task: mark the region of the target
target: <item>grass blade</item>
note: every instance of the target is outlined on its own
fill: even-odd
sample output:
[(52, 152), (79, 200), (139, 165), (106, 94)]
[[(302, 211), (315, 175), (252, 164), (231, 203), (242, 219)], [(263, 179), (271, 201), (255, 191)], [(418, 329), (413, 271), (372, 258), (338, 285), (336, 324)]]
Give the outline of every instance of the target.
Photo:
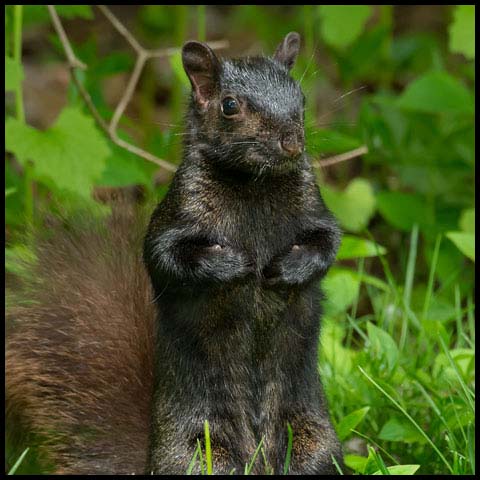
[(344, 473), (337, 461), (335, 457), (332, 454), (331, 457), (332, 461), (335, 466), (337, 470), (340, 475), (344, 475)]
[(196, 460), (200, 450), (201, 450), (199, 444), (197, 444), (197, 448), (196, 448), (193, 456), (187, 469), (186, 475), (191, 475), (196, 462)]
[(29, 447), (27, 447), (20, 456), (10, 470), (9, 469), (8, 475), (14, 475), (19, 466), (20, 466), (29, 450)]
[(205, 474), (204, 467), (204, 459), (203, 457), (201, 445), (199, 440), (197, 437), (197, 447), (199, 454), (200, 460), (199, 458), (200, 463), (200, 467), (201, 475), (203, 475)]
[(204, 428), (205, 432), (205, 454), (207, 471), (207, 475), (212, 475), (213, 471), (212, 456), (211, 448), (211, 444), (208, 420), (205, 420)]
[(293, 431), (291, 425), (287, 421), (288, 439), (286, 457), (283, 471), (285, 476), (287, 473), (290, 465), (292, 448), (293, 442)]
[(249, 475), (250, 474), (258, 455), (262, 447), (264, 439), (262, 438), (257, 447), (251, 460), (249, 464), (246, 464), (245, 469), (245, 475)]
[(423, 430), (418, 424), (398, 402), (394, 399), (363, 370), (361, 366), (358, 366), (359, 369), (366, 378), (384, 395), (399, 409), (414, 426), (419, 432), (427, 441), (431, 446), (446, 466), (448, 468), (449, 472), (453, 474), (454, 472), (451, 466), (447, 460), (430, 438)]
[(472, 412), (475, 413), (475, 407), (472, 400), (472, 395), (474, 398), (474, 393), (470, 391), (463, 378), (447, 347), (440, 335), (439, 337), (440, 343), (449, 362), (456, 375), (464, 393), (468, 405)]
[(415, 224), (412, 229), (410, 243), (404, 289), (403, 301), (405, 309), (403, 316), (401, 333), (399, 343), (399, 349), (403, 352), (405, 345), (408, 326), (408, 316), (405, 311), (410, 310), (411, 293), (412, 293), (414, 275), (417, 252), (418, 240), (418, 225)]
[(434, 248), (428, 282), (425, 297), (422, 315), (422, 322), (426, 317), (432, 295), (433, 289), (434, 279), (436, 268), (438, 262), (439, 250), (442, 238), (441, 234), (437, 235), (437, 236)]

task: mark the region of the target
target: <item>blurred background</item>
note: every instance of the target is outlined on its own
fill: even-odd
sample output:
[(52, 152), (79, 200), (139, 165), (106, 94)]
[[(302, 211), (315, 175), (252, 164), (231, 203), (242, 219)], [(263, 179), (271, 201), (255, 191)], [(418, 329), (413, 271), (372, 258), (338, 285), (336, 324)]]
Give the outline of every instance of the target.
[(72, 81), (63, 47), (46, 6), (10, 6), (5, 7), (5, 130), (6, 272), (11, 282), (19, 272), (21, 259), (31, 254), (28, 233), (31, 224), (42, 225), (49, 212), (90, 208), (95, 211), (120, 189), (132, 195), (132, 201), (159, 201), (174, 173), (113, 143), (95, 120), (77, 86), (87, 91), (99, 116), (108, 123), (125, 94), (138, 55), (116, 28), (122, 24), (145, 50), (171, 50), (147, 60), (118, 125), (118, 137), (155, 157), (177, 165), (181, 158), (182, 118), (190, 87), (182, 68), (179, 48), (188, 39), (200, 39), (218, 46), (219, 56), (271, 55), (286, 33), (297, 30), (302, 36), (302, 51), (292, 74), (301, 84), (307, 98), (306, 125), (307, 149), (314, 163), (322, 195), (345, 231), (337, 262), (323, 283), (326, 296), (319, 364), (334, 422), (345, 447), (346, 465), (355, 473), (369, 474), (389, 468), (392, 473), (474, 474), (474, 267), (475, 257), (474, 154), (475, 6), (389, 6), (241, 6), (109, 6), (108, 13), (89, 6), (56, 6), (56, 11), (77, 58), (89, 68), (75, 70), (78, 84)]

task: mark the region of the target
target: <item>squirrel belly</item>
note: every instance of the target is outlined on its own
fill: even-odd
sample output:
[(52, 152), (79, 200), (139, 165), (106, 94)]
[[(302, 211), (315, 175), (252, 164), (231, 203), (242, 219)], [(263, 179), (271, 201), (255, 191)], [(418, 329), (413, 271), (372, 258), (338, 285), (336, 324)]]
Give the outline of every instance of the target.
[[(214, 474), (241, 473), (262, 441), (267, 465), (274, 474), (283, 473), (290, 423), (294, 435), (289, 474), (336, 474), (332, 456), (341, 464), (341, 446), (332, 427), (317, 368), (317, 352), (321, 309), (319, 283), (334, 261), (341, 234), (333, 217), (324, 204), (304, 147), (304, 95), (289, 74), (299, 51), (299, 34), (289, 33), (272, 56), (220, 61), (206, 44), (187, 41), (182, 50), (183, 65), (193, 89), (186, 119), (184, 158), (162, 202), (153, 211), (149, 223), (120, 205), (107, 221), (71, 221), (69, 227), (55, 228), (49, 239), (37, 242), (37, 260), (17, 298), (29, 300), (9, 309), (9, 331), (7, 337), (7, 422), (14, 434), (11, 441), (38, 443), (40, 460), (54, 463), (58, 473), (112, 473), (185, 474), (203, 434), (204, 419), (209, 421)], [(257, 459), (252, 472), (263, 473), (262, 459)]]

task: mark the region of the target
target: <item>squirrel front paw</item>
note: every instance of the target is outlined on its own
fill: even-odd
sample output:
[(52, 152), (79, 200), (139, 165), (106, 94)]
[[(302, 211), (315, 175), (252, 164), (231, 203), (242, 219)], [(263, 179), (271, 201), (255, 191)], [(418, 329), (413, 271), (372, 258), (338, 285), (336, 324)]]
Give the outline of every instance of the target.
[(195, 273), (199, 276), (209, 280), (214, 280), (220, 282), (225, 282), (244, 277), (249, 273), (253, 272), (253, 267), (252, 263), (246, 254), (239, 250), (227, 245), (214, 244), (214, 245), (203, 247), (198, 253), (197, 251)]
[(329, 257), (325, 255), (318, 249), (311, 246), (294, 244), (286, 254), (275, 257), (263, 270), (263, 274), (266, 284), (271, 286), (276, 285), (292, 286), (306, 283), (316, 278), (321, 278), (327, 271), (331, 263)]

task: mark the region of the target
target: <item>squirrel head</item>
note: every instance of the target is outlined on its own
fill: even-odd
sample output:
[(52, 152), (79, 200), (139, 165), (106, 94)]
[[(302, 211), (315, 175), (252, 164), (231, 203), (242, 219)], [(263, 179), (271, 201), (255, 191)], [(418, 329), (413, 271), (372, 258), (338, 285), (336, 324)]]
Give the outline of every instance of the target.
[(296, 60), (300, 46), (300, 35), (292, 31), (281, 42), (272, 57), (251, 57), (221, 61), (206, 44), (194, 41), (187, 42), (182, 49), (183, 65), (192, 86), (190, 107), (187, 117), (190, 121), (187, 147), (196, 146), (206, 158), (226, 168), (259, 174), (287, 172), (298, 167), (304, 158), (304, 96), (299, 85), (289, 74)]

